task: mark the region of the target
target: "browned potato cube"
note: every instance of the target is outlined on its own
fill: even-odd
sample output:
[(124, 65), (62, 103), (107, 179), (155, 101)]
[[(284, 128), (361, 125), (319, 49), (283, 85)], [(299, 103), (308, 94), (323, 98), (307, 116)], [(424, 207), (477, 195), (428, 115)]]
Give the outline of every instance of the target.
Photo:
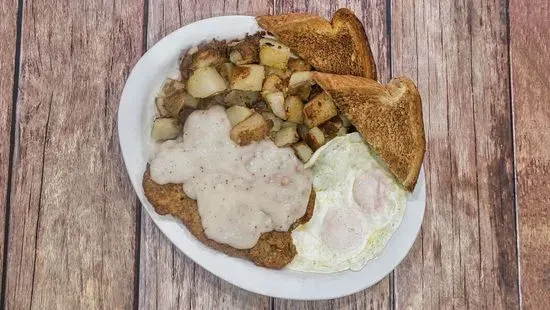
[(317, 127), (312, 127), (308, 132), (305, 139), (309, 146), (314, 150), (316, 150), (322, 146), (325, 142), (325, 137), (322, 131)]
[(179, 91), (184, 89), (186, 85), (182, 82), (177, 80), (171, 79), (167, 79), (167, 80), (160, 91), (158, 96), (161, 97), (166, 97), (170, 96)]
[(231, 106), (235, 105), (244, 106), (249, 106), (260, 100), (260, 96), (259, 92), (253, 91), (231, 90), (224, 96), (225, 105)]
[(328, 120), (337, 115), (337, 109), (330, 96), (324, 92), (312, 99), (310, 102), (306, 104), (303, 111), (304, 113), (304, 123), (310, 128), (314, 127)]
[(324, 135), (330, 139), (334, 138), (338, 133), (341, 128), (343, 128), (342, 122), (340, 118), (338, 117), (333, 117), (333, 118), (323, 123), (318, 126), (324, 134)]
[(272, 125), (270, 129), (271, 132), (278, 131), (281, 129), (283, 121), (272, 113), (270, 112), (261, 112), (262, 116), (268, 121), (272, 123)]
[(156, 99), (155, 97), (155, 102), (159, 116), (164, 117), (168, 116), (168, 113), (164, 106), (164, 102), (165, 98), (163, 97), (157, 97)]
[(199, 68), (210, 67), (215, 67), (223, 63), (228, 61), (226, 54), (226, 49), (227, 47), (224, 41), (219, 41), (213, 40), (213, 41), (202, 47), (198, 49), (196, 53), (192, 54), (192, 60), (191, 69), (195, 70)]
[(260, 64), (280, 69), (286, 69), (287, 65), (290, 55), (290, 49), (286, 46), (274, 40), (270, 39), (261, 39), (260, 42), (260, 53), (259, 51)]
[(293, 147), (296, 154), (300, 159), (301, 160), (305, 163), (310, 159), (313, 153), (313, 151), (306, 143), (302, 142), (299, 142), (295, 144), (294, 143)]
[(231, 80), (232, 73), (235, 66), (231, 63), (222, 63), (217, 69), (220, 74), (228, 84)]
[(230, 133), (231, 139), (236, 143), (240, 145), (247, 145), (255, 141), (259, 141), (263, 139), (269, 132), (269, 126), (266, 120), (259, 113), (255, 113), (245, 120), (233, 127)]
[(239, 65), (255, 63), (259, 62), (259, 36), (250, 36), (230, 47), (230, 59), (233, 64)]
[(285, 99), (283, 93), (279, 91), (277, 92), (270, 93), (264, 96), (264, 97), (266, 101), (269, 105), (273, 113), (278, 117), (286, 121), (287, 117), (284, 104)]
[(177, 119), (173, 118), (158, 118), (153, 121), (152, 130), (151, 134), (153, 139), (157, 141), (161, 141), (173, 139), (177, 137), (182, 131), (182, 128), (180, 124)]
[(296, 127), (292, 126), (288, 126), (282, 128), (276, 133), (274, 141), (276, 146), (281, 147), (288, 146), (298, 141), (299, 137), (296, 130)]
[(290, 58), (288, 62), (288, 69), (294, 71), (309, 71), (313, 68), (307, 62), (301, 59), (297, 58)]
[(265, 69), (266, 76), (273, 75), (275, 75), (282, 79), (287, 79), (291, 76), (292, 72), (293, 71), (287, 70), (285, 70), (277, 68), (266, 66)]
[(268, 75), (264, 81), (262, 89), (262, 93), (264, 96), (270, 93), (276, 92), (279, 91), (283, 91), (284, 89), (283, 80), (282, 82), (281, 78), (276, 75)]
[(304, 85), (309, 85), (309, 86), (313, 85), (312, 75), (311, 71), (301, 71), (297, 72), (294, 72), (291, 76), (289, 80), (289, 89), (293, 89)]
[(265, 71), (263, 66), (259, 65), (244, 65), (240, 66), (235, 66), (235, 67), (232, 73), (231, 84), (231, 89), (234, 89), (248, 91), (261, 91), (262, 87), (265, 76)]
[(229, 108), (226, 111), (227, 116), (232, 126), (234, 126), (243, 121), (253, 114), (252, 110), (245, 107), (236, 105)]
[(187, 89), (190, 95), (196, 98), (205, 98), (219, 93), (225, 90), (227, 87), (225, 80), (222, 77), (213, 67), (203, 67), (194, 71), (189, 78), (187, 82)]
[(304, 105), (298, 96), (290, 96), (286, 98), (285, 103), (285, 109), (288, 121), (293, 122), (298, 124), (303, 122), (303, 111)]

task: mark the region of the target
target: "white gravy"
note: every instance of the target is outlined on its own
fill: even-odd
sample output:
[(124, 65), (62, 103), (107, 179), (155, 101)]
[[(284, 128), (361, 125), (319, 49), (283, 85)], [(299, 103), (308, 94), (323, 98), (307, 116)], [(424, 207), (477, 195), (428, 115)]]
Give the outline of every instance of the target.
[(307, 207), (312, 183), (310, 173), (306, 170), (290, 148), (278, 148), (272, 141), (264, 140), (241, 148), (230, 139), (231, 126), (224, 109), (218, 105), (206, 110), (199, 110), (192, 113), (185, 122), (183, 141), (175, 140), (164, 142), (153, 157), (150, 164), (151, 177), (157, 184), (182, 183), (187, 196), (198, 201), (198, 208), (206, 236), (218, 242), (227, 244), (240, 249), (250, 248), (254, 246), (262, 233), (274, 230), (287, 231), (292, 223), (304, 215)]

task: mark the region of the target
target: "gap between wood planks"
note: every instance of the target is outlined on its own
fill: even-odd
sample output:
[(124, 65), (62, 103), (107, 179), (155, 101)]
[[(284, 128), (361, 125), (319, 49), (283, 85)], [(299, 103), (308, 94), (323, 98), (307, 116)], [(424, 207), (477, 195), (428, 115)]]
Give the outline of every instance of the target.
[(512, 141), (512, 174), (514, 205), (514, 217), (516, 241), (516, 253), (517, 275), (517, 288), (518, 304), (521, 310), (523, 309), (521, 287), (520, 245), (519, 222), (519, 208), (517, 194), (517, 182), (516, 159), (515, 119), (514, 110), (514, 105), (512, 87), (512, 66), (511, 43), (511, 34), (510, 30), (511, 26), (510, 13), (510, 0), (506, 0), (506, 35), (507, 41), (508, 71), (509, 80), (508, 81), (508, 94), (510, 101), (511, 133)]
[(11, 194), (13, 167), (15, 148), (16, 133), (17, 129), (16, 125), (17, 109), (17, 104), (19, 93), (19, 80), (20, 72), (21, 50), (22, 30), (23, 0), (18, 0), (17, 7), (15, 47), (13, 82), (10, 131), (7, 180), (6, 187), (6, 195), (4, 221), (4, 234), (2, 260), (2, 274), (0, 290), (0, 307), (5, 307), (5, 300), (7, 280), (7, 261), (9, 237), (9, 221), (11, 208)]
[[(141, 262), (140, 257), (141, 248), (142, 210), (142, 206), (141, 202), (136, 195), (136, 204), (135, 208), (136, 212), (136, 227), (135, 234), (136, 234), (134, 251), (135, 251), (134, 271), (135, 275), (134, 290), (134, 309), (139, 309), (140, 282), (140, 264)], [(147, 38), (149, 7), (149, 0), (143, 0), (142, 38), (142, 55), (146, 53), (147, 49)]]

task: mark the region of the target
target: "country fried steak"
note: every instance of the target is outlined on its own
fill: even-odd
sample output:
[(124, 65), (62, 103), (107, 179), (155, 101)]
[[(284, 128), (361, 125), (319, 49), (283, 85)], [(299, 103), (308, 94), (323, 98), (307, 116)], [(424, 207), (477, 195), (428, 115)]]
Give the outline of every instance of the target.
[(296, 221), (289, 231), (285, 232), (274, 231), (263, 233), (255, 246), (249, 249), (237, 249), (225, 244), (219, 243), (210, 239), (205, 235), (197, 205), (197, 201), (188, 198), (184, 193), (182, 184), (170, 184), (160, 185), (152, 181), (148, 165), (143, 178), (143, 186), (145, 195), (154, 208), (157, 213), (161, 215), (171, 215), (181, 220), (190, 232), (200, 241), (204, 244), (212, 248), (231, 256), (239, 257), (248, 259), (259, 266), (276, 269), (282, 268), (292, 261), (292, 260), (297, 253), (291, 237), (291, 230), (300, 224), (306, 223), (312, 217), (315, 199), (315, 191), (311, 191), (309, 202), (304, 216)]

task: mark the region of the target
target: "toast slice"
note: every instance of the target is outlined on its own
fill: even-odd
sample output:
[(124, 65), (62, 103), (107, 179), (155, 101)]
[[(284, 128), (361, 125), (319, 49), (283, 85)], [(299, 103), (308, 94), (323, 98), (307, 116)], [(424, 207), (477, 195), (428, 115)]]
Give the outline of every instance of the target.
[(330, 96), (340, 111), (346, 115), (371, 147), (387, 165), (389, 169), (406, 190), (413, 191), (420, 171), (426, 147), (423, 123), (421, 98), (415, 84), (409, 79), (405, 77), (394, 77), (388, 84), (383, 85), (373, 80), (359, 77), (328, 74), (315, 72), (313, 78)]
[(302, 58), (310, 63), (317, 71), (338, 74), (361, 76), (376, 80), (376, 68), (364, 28), (361, 23), (352, 11), (342, 8), (335, 13), (331, 23), (320, 16), (302, 13), (293, 13), (281, 15), (270, 15), (260, 16), (256, 18), (259, 25), (266, 30), (276, 36), (279, 40)]

